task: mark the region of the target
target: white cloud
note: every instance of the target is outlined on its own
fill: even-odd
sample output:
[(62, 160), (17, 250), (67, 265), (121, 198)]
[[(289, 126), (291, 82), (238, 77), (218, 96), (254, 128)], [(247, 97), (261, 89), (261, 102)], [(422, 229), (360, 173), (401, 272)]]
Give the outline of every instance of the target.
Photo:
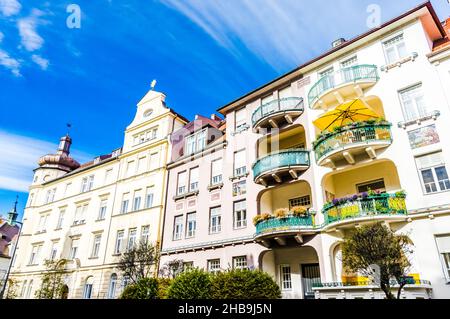
[[(27, 192), (33, 176), (33, 171), (37, 166), (37, 162), (40, 157), (46, 154), (55, 152), (58, 144), (30, 137), (8, 133), (0, 130), (0, 148), (2, 151), (2, 155), (0, 158), (0, 189)], [(82, 163), (88, 161), (94, 157), (84, 153), (75, 151), (73, 156)]]
[(21, 39), (21, 42), (25, 49), (31, 52), (40, 49), (43, 45), (45, 41), (37, 32), (37, 27), (41, 22), (39, 18), (43, 13), (41, 10), (34, 9), (31, 15), (27, 17), (18, 20), (17, 25)]
[(21, 5), (17, 0), (0, 0), (0, 11), (3, 15), (7, 17), (15, 15), (19, 13), (21, 9), (22, 6)]
[(16, 59), (11, 57), (10, 56), (7, 52), (1, 49), (0, 50), (0, 65), (1, 65), (10, 70), (14, 76), (19, 77), (21, 76), (20, 69), (21, 64), (20, 64), (19, 60)]
[(32, 55), (32, 61), (36, 63), (37, 65), (41, 67), (41, 69), (45, 71), (48, 68), (49, 64), (49, 60), (46, 59), (40, 56), (35, 54), (36, 55)]

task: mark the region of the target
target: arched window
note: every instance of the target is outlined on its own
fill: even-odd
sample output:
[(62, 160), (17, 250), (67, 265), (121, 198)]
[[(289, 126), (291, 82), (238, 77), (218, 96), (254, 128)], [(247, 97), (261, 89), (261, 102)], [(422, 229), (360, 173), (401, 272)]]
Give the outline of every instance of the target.
[(83, 297), (85, 299), (91, 299), (92, 296), (93, 284), (94, 281), (92, 276), (88, 277), (85, 283)]
[(31, 297), (32, 288), (33, 284), (33, 280), (32, 278), (29, 282), (28, 287), (26, 294), (26, 299), (30, 299)]
[(116, 294), (117, 282), (117, 275), (114, 273), (113, 273), (110, 278), (110, 282), (108, 292), (108, 299), (114, 299)]
[(20, 296), (23, 298), (25, 298), (25, 294), (27, 282), (27, 281), (26, 279), (23, 283), (21, 290)]

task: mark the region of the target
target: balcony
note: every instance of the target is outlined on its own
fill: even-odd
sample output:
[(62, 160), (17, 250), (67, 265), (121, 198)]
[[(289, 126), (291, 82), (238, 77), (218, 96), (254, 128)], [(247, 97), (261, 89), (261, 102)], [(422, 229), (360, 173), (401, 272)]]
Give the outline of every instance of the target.
[(307, 212), (303, 215), (295, 215), (290, 212), (283, 217), (266, 216), (257, 216), (261, 219), (256, 224), (256, 228), (255, 239), (263, 245), (267, 247), (272, 247), (275, 243), (281, 246), (286, 246), (291, 242), (299, 244), (303, 244), (302, 233), (310, 233), (314, 231), (314, 217), (311, 213)]
[(340, 128), (332, 133), (325, 133), (321, 134), (314, 144), (315, 157), (318, 165), (335, 167), (337, 162), (344, 159), (350, 164), (355, 164), (359, 154), (365, 154), (372, 159), (377, 158), (376, 150), (390, 146), (392, 143), (392, 137), (390, 129), (391, 124), (386, 122), (382, 123), (374, 123), (372, 124), (363, 122), (361, 123), (356, 123)]
[(309, 106), (311, 109), (328, 108), (345, 102), (345, 100), (363, 96), (365, 90), (376, 84), (379, 79), (377, 68), (375, 65), (357, 65), (336, 71), (328, 75), (324, 76), (313, 85), (309, 92), (308, 97)]
[(257, 160), (253, 166), (253, 174), (255, 183), (263, 185), (267, 187), (298, 179), (299, 175), (309, 168), (310, 162), (309, 151), (302, 149), (288, 149), (276, 152)]
[(323, 210), (324, 220), (324, 228), (328, 228), (329, 224), (340, 225), (374, 219), (404, 219), (407, 214), (405, 199), (405, 194), (401, 191), (394, 194), (390, 194), (386, 193), (382, 194), (370, 194), (364, 193), (360, 195), (355, 195), (338, 199), (334, 199), (332, 203), (326, 204)]
[(292, 124), (304, 111), (304, 102), (303, 98), (294, 97), (290, 97), (272, 101), (259, 107), (253, 114), (252, 117), (253, 129), (257, 132), (261, 129), (278, 128), (283, 126), (287, 124)]

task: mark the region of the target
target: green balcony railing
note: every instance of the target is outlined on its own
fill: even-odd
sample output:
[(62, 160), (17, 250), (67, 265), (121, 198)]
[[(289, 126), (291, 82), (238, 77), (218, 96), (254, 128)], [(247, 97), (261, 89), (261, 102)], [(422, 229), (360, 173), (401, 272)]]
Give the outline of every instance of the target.
[(290, 97), (288, 98), (284, 98), (275, 100), (265, 104), (261, 106), (255, 110), (252, 116), (252, 120), (253, 126), (262, 119), (274, 113), (280, 112), (293, 111), (299, 111), (304, 112), (304, 102), (303, 98), (295, 97)]
[(389, 124), (366, 124), (366, 125), (354, 128), (348, 127), (344, 130), (336, 132), (319, 139), (314, 145), (315, 156), (317, 162), (326, 155), (337, 150), (343, 150), (351, 146), (359, 144), (368, 144), (372, 142), (392, 142), (392, 137), (390, 129), (391, 125)]
[[(313, 283), (313, 288), (338, 288), (347, 287), (366, 286), (370, 286), (377, 285), (372, 282), (373, 281), (367, 280), (362, 280), (364, 281), (360, 281), (338, 282), (333, 282), (317, 283)], [(411, 278), (405, 278), (407, 285), (431, 285), (431, 282), (427, 280), (422, 280)], [(397, 281), (395, 280), (391, 280), (390, 285), (395, 287), (395, 286), (399, 285)]]
[(298, 230), (302, 228), (310, 228), (314, 227), (314, 220), (312, 215), (302, 216), (304, 217), (292, 216), (293, 215), (289, 216), (289, 215), (284, 218), (272, 218), (259, 222), (256, 226), (256, 236), (270, 233), (274, 233), (288, 231), (294, 231)]
[(379, 77), (376, 65), (357, 65), (338, 70), (329, 74), (324, 76), (317, 81), (310, 90), (308, 96), (308, 100), (310, 108), (312, 108), (312, 105), (325, 93), (330, 90), (343, 84), (357, 82), (363, 80), (374, 82), (378, 81)]
[(253, 172), (255, 179), (262, 174), (268, 172), (278, 169), (287, 168), (297, 166), (310, 166), (310, 162), (309, 151), (302, 149), (290, 149), (286, 150), (282, 150), (271, 154), (256, 161), (253, 167)]
[(330, 204), (325, 206), (323, 210), (325, 221), (325, 225), (328, 224), (340, 221), (362, 217), (382, 215), (406, 215), (407, 213), (405, 199), (405, 195), (387, 194), (381, 194), (377, 195), (369, 196), (355, 199), (336, 199)]

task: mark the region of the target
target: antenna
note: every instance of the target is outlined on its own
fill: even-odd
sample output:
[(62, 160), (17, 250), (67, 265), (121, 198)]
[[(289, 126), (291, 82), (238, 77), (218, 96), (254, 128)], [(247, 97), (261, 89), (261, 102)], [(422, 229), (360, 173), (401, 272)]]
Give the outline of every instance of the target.
[(157, 83), (157, 81), (155, 78), (151, 83), (151, 90), (155, 90), (154, 89)]

